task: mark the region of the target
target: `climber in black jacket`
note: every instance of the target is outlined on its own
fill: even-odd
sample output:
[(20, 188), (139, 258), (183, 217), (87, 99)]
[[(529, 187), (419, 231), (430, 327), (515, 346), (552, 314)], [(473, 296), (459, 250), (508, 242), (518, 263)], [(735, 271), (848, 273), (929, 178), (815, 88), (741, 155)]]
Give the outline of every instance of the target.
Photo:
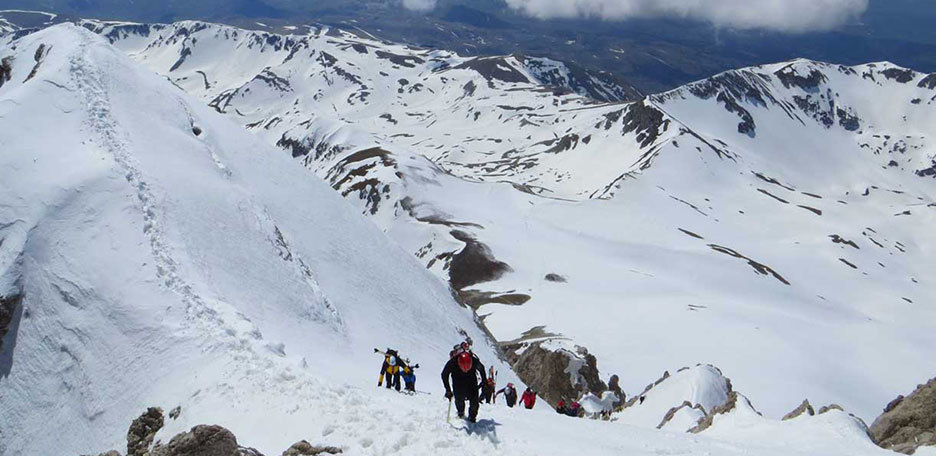
[[(446, 391), (445, 397), (450, 400), (454, 397), (457, 413), (460, 418), (464, 417), (465, 400), (469, 401), (468, 421), (472, 423), (476, 421), (479, 404), (479, 385), (486, 383), (485, 368), (475, 354), (468, 350), (464, 350), (451, 358), (446, 364), (442, 372), (442, 380)], [(449, 381), (451, 376), (451, 388)]]

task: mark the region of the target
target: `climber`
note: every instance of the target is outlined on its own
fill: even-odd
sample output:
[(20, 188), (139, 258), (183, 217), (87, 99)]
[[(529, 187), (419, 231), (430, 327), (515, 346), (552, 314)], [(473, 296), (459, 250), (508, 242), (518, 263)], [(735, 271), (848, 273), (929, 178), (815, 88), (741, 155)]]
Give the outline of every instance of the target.
[(564, 415), (568, 413), (568, 408), (564, 400), (560, 400), (557, 405), (556, 410), (557, 413), (562, 414)]
[(482, 401), (488, 404), (492, 403), (495, 399), (494, 394), (496, 387), (496, 381), (495, 379), (496, 373), (492, 365), (488, 372), (487, 381), (482, 385), (480, 402)]
[(419, 364), (412, 365), (407, 357), (401, 367), (401, 372), (402, 378), (404, 382), (406, 391), (415, 392), (415, 384), (416, 378), (415, 373), (415, 369), (419, 368)]
[(513, 383), (507, 383), (506, 387), (496, 392), (495, 399), (497, 395), (504, 394), (507, 406), (512, 408), (516, 404), (517, 400), (517, 393), (514, 387)]
[[(445, 391), (445, 398), (451, 401), (454, 397), (458, 418), (464, 418), (465, 401), (469, 401), (468, 421), (472, 423), (476, 422), (479, 403), (479, 386), (478, 375), (482, 384), (486, 383), (485, 369), (476, 355), (470, 351), (470, 346), (463, 344), (460, 351), (446, 363), (441, 375)], [(451, 378), (451, 387), (448, 379)]]
[(455, 345), (450, 353), (450, 359), (461, 353), (466, 351), (470, 352), (471, 346), (470, 339)]
[(386, 385), (386, 389), (394, 388), (399, 392), (401, 388), (400, 377), (399, 354), (394, 350), (388, 348), (385, 352), (381, 352), (375, 348), (375, 352), (384, 354), (385, 358), (381, 368), (378, 383), (378, 387), (382, 386), (385, 375), (387, 380)]
[(536, 401), (536, 394), (532, 387), (527, 387), (521, 398), (521, 401), (526, 409), (533, 409)]

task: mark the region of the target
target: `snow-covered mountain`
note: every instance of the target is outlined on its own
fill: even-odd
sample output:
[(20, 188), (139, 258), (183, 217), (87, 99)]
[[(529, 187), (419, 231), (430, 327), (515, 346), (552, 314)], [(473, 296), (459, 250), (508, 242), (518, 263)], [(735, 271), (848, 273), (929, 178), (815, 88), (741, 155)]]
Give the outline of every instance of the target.
[(425, 366), (425, 391), (441, 391), (436, 376), (452, 345), (470, 334), (482, 359), (513, 379), (477, 326), (471, 313), (456, 304), (447, 288), (329, 188), (271, 146), (126, 58), (100, 37), (66, 23), (0, 46), (0, 54), (11, 69), (0, 89), (0, 294), (4, 310), (12, 309), (0, 360), (0, 455), (80, 454), (118, 447), (129, 421), (151, 404), (186, 409), (176, 426), (216, 421), (253, 437), (257, 446), (287, 447), (309, 427), (338, 422), (333, 414), (344, 407), (354, 411), (354, 388), (373, 389), (382, 358), (371, 349), (390, 346)]
[[(541, 86), (543, 68), (562, 67), (517, 57), (466, 59), (445, 51), (412, 49), (333, 29), (308, 29), (285, 35), (193, 22), (151, 25), (85, 23), (137, 60), (289, 153), (330, 183), (459, 293), (461, 301), (477, 309), (500, 342), (552, 341), (551, 347), (583, 345), (597, 358), (603, 376), (619, 372), (626, 391), (635, 392), (665, 369), (702, 362), (715, 363), (746, 388), (766, 413), (779, 417), (807, 397), (818, 402), (838, 402), (870, 420), (891, 397), (930, 376), (936, 365), (926, 348), (936, 342), (933, 284), (925, 278), (935, 262), (928, 234), (936, 212), (933, 136), (936, 78), (883, 63), (846, 67), (803, 60), (733, 71), (633, 103), (602, 103), (569, 91)], [(554, 80), (569, 82), (569, 72), (560, 68)]]
[[(0, 195), (2, 304), (16, 309), (0, 360), (0, 453), (67, 454), (117, 448), (129, 421), (149, 405), (182, 406), (182, 415), (158, 435), (163, 441), (196, 423), (220, 423), (269, 455), (304, 437), (339, 444), (352, 454), (546, 454), (588, 447), (594, 454), (878, 454), (860, 421), (833, 407), (782, 422), (775, 420), (808, 398), (817, 405), (836, 402), (870, 420), (896, 394), (932, 375), (933, 288), (924, 275), (933, 265), (927, 227), (933, 222), (932, 78), (885, 64), (849, 68), (804, 61), (740, 70), (632, 103), (607, 103), (540, 83), (534, 58), (465, 59), (447, 52), (412, 49), (334, 30), (308, 29), (286, 36), (193, 22), (165, 25), (83, 23), (168, 81), (140, 69), (100, 38), (67, 24), (1, 42), (0, 53), (10, 69), (0, 90), (3, 186)], [(484, 407), (497, 432), (467, 436), (446, 426), (439, 396), (400, 397), (372, 389), (377, 365), (371, 347), (394, 345), (428, 368), (419, 384), (438, 394), (436, 370), (461, 329), (483, 342), (469, 311), (457, 307), (443, 284), (410, 259), (412, 254), (481, 315), (487, 329), (521, 360), (538, 349), (574, 351), (581, 344), (597, 357), (603, 378), (617, 372), (631, 400), (612, 422), (572, 421), (540, 406), (532, 412)], [(288, 152), (358, 207), (353, 210), (273, 144)], [(390, 236), (382, 235), (354, 212), (366, 214)], [(495, 360), (493, 350), (479, 343), (483, 360)], [(674, 373), (644, 388), (665, 369)], [(50, 429), (69, 431), (50, 440)]]

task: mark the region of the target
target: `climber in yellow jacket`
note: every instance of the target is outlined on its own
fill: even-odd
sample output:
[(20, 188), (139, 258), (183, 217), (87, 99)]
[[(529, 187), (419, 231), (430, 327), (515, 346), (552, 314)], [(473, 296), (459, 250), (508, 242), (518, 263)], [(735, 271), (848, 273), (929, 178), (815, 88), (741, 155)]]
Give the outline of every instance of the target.
[[(386, 389), (394, 388), (398, 391), (401, 391), (400, 366), (401, 362), (400, 362), (398, 353), (394, 350), (388, 348), (385, 352), (382, 352), (385, 357), (381, 367), (378, 382), (378, 387), (382, 386), (385, 375), (386, 377)], [(375, 349), (375, 352), (381, 353), (379, 350)]]

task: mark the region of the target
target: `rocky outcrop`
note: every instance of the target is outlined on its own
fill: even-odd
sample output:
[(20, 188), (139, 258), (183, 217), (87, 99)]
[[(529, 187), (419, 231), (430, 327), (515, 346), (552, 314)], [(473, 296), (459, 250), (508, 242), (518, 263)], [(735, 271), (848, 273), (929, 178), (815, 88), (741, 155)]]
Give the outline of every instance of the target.
[(824, 406), (819, 409), (818, 414), (819, 415), (821, 415), (828, 412), (832, 410), (844, 411), (844, 410), (840, 405), (836, 404), (829, 404), (831, 405)]
[(35, 64), (26, 78), (23, 82), (27, 82), (35, 77), (42, 62), (44, 58), (48, 53), (50, 48), (47, 48), (45, 44), (40, 44), (35, 52), (34, 56)]
[(0, 352), (2, 352), (4, 338), (13, 319), (16, 310), (22, 299), (22, 295), (20, 294), (9, 296), (4, 296), (0, 295)]
[(664, 416), (661, 422), (656, 428), (661, 429), (674, 418), (676, 414), (680, 410), (684, 408), (689, 409), (694, 409), (699, 410), (702, 414), (706, 414), (704, 408), (699, 404), (694, 405), (688, 401), (684, 401), (681, 405), (671, 408)]
[(723, 404), (714, 408), (710, 411), (699, 421), (698, 425), (688, 431), (692, 433), (700, 433), (711, 427), (716, 416), (728, 413), (735, 409), (739, 406), (739, 401), (744, 401), (744, 405), (748, 407), (756, 413), (759, 414), (747, 398), (739, 394), (735, 391), (729, 391), (727, 401)]
[(619, 376), (615, 374), (610, 377), (608, 384), (608, 390), (612, 392), (617, 398), (611, 407), (616, 411), (623, 407), (626, 401), (626, 395), (621, 388), (619, 384)]
[(553, 351), (542, 347), (541, 342), (510, 344), (502, 346), (514, 370), (523, 382), (535, 389), (538, 395), (554, 406), (561, 400), (576, 400), (589, 392), (600, 397), (608, 388), (599, 378), (596, 358), (583, 347), (577, 346), (575, 352), (563, 349)]
[(255, 449), (240, 447), (233, 433), (223, 427), (215, 425), (199, 425), (194, 427), (188, 432), (178, 434), (172, 438), (167, 445), (158, 445), (146, 456), (264, 456)]
[(870, 428), (870, 433), (874, 442), (883, 448), (906, 454), (913, 454), (919, 446), (936, 446), (936, 377), (923, 385), (919, 385), (915, 391), (906, 397), (900, 396), (885, 407), (884, 413), (873, 422)]
[(294, 444), (288, 449), (282, 453), (282, 456), (313, 456), (325, 454), (339, 454), (343, 452), (340, 448), (328, 446), (315, 446), (304, 440), (303, 440)]
[(149, 407), (146, 412), (132, 422), (127, 434), (127, 456), (143, 456), (147, 455), (156, 433), (164, 426), (164, 419), (162, 409), (157, 407)]
[[(218, 425), (196, 425), (188, 431), (177, 434), (166, 444), (159, 443), (153, 444), (156, 433), (164, 426), (164, 419), (162, 409), (157, 407), (151, 407), (138, 418), (133, 421), (127, 434), (127, 456), (265, 456), (256, 449), (239, 445), (235, 436), (230, 430)], [(294, 444), (282, 453), (282, 456), (299, 456), (332, 455), (343, 453), (342, 449), (332, 446), (312, 445), (305, 439)], [(176, 406), (170, 413), (171, 418), (176, 419), (181, 412), (181, 406)], [(118, 451), (111, 451), (97, 454), (97, 456), (122, 456)]]
[(811, 405), (808, 400), (804, 400), (798, 407), (783, 417), (782, 421), (790, 420), (798, 417), (804, 414), (811, 416), (815, 416), (815, 411)]
[(469, 286), (498, 279), (504, 274), (511, 271), (510, 266), (500, 261), (496, 260), (487, 246), (468, 233), (458, 230), (453, 230), (450, 234), (456, 239), (465, 243), (465, 247), (459, 252), (453, 256), (450, 264), (449, 273), (451, 287), (455, 290), (460, 290)]
[(12, 57), (5, 57), (0, 60), (0, 87), (10, 80), (12, 75)]

